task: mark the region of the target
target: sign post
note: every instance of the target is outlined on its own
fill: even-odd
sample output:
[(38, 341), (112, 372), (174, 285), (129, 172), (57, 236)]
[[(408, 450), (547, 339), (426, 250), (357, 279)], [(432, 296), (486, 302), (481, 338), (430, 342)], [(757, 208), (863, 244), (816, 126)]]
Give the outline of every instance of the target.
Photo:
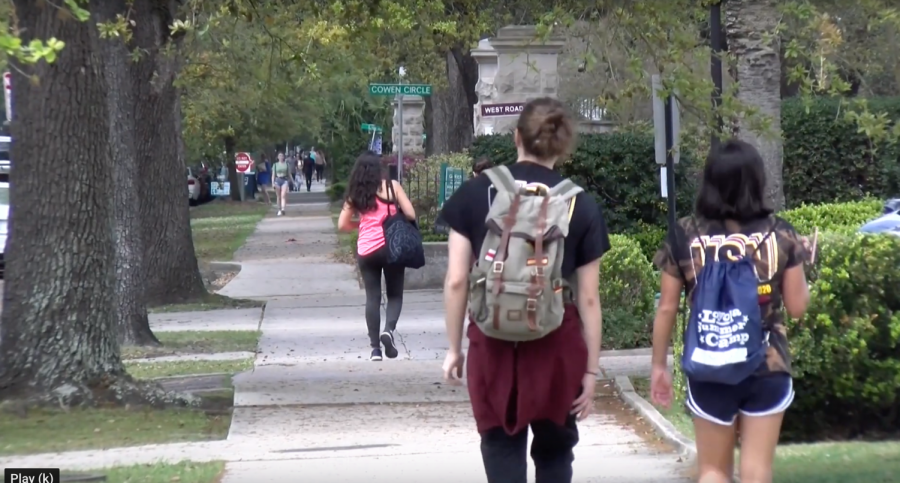
[(653, 75), (651, 80), (653, 97), (653, 115), (656, 163), (660, 165), (660, 180), (662, 196), (668, 200), (668, 221), (670, 229), (674, 227), (677, 222), (675, 187), (675, 166), (680, 158), (679, 153), (680, 117), (676, 99), (671, 94), (661, 97), (663, 86), (659, 75)]
[(235, 154), (235, 168), (239, 175), (239, 179), (238, 186), (239, 184), (240, 197), (242, 202), (246, 200), (245, 177), (245, 173), (250, 170), (252, 163), (252, 159), (249, 153), (243, 152), (239, 152)]
[(462, 184), (465, 180), (465, 174), (463, 169), (449, 166), (447, 163), (441, 164), (440, 188), (439, 209), (442, 209), (443, 205)]
[[(402, 183), (403, 161), (403, 96), (408, 95), (416, 95), (426, 97), (431, 96), (432, 92), (432, 86), (427, 84), (386, 84), (374, 83), (369, 85), (369, 95), (383, 96), (392, 95), (396, 96), (398, 104), (398, 122), (399, 126), (398, 151), (398, 164), (397, 168), (398, 178), (398, 182)], [(401, 68), (401, 78), (405, 71)]]
[(11, 92), (12, 88), (11, 83), (11, 79), (12, 77), (10, 72), (5, 72), (3, 76), (4, 83), (5, 105), (6, 121), (11, 123)]

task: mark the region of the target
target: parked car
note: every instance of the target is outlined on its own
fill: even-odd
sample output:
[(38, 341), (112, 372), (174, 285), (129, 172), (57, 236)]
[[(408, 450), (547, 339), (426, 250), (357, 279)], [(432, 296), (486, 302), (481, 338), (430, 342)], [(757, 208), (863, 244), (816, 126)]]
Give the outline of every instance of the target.
[(11, 136), (0, 136), (0, 175), (8, 176), (10, 170), (11, 164), (10, 160)]
[(10, 210), (9, 199), (9, 183), (4, 181), (5, 182), (0, 182), (0, 276), (2, 276), (5, 271), (5, 250), (8, 234), (8, 223)]
[(900, 229), (900, 198), (888, 200), (884, 205), (883, 212), (881, 216), (864, 224), (859, 230), (863, 233), (882, 233), (895, 231)]
[(208, 169), (201, 165), (200, 167), (186, 167), (186, 171), (189, 203), (192, 205), (211, 199), (211, 177), (209, 174)]

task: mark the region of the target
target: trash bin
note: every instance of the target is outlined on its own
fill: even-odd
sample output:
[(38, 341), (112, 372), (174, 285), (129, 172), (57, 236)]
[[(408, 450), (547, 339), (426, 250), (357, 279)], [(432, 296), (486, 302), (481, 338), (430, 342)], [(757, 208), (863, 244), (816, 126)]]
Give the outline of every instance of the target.
[(244, 175), (244, 180), (245, 198), (248, 200), (255, 200), (255, 194), (257, 191), (257, 182), (255, 174)]

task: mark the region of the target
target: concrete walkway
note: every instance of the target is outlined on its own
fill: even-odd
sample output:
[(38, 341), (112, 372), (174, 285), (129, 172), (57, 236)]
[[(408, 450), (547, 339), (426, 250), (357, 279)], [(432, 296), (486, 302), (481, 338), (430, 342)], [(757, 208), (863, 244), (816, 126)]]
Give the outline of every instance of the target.
[[(398, 329), (401, 353), (397, 359), (371, 363), (363, 313), (364, 294), (357, 284), (354, 267), (330, 260), (338, 241), (327, 208), (316, 195), (293, 195), (300, 202), (288, 206), (286, 217), (266, 217), (235, 257), (243, 264), (240, 274), (219, 292), (227, 296), (267, 299), (261, 327), (262, 333), (254, 370), (235, 376), (235, 411), (227, 440), (207, 443), (177, 444), (0, 459), (0, 465), (26, 467), (54, 466), (74, 469), (188, 459), (197, 461), (228, 460), (222, 483), (291, 481), (301, 477), (323, 483), (371, 481), (396, 483), (485, 481), (479, 446), (466, 388), (442, 384), (440, 367), (446, 348), (441, 292), (407, 292)], [(581, 441), (576, 449), (575, 482), (684, 482), (687, 468), (669, 448), (648, 442), (614, 411), (600, 411), (580, 424)], [(643, 353), (623, 360), (615, 371), (649, 370), (649, 358)], [(183, 327), (188, 323), (171, 314), (154, 320), (154, 328)], [(225, 326), (248, 325), (251, 315), (234, 316)]]

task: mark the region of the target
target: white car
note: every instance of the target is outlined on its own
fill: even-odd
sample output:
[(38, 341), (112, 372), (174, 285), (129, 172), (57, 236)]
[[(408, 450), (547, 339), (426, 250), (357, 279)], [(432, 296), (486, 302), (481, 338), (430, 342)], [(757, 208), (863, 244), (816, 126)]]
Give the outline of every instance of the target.
[(200, 198), (201, 189), (199, 181), (193, 174), (191, 168), (187, 167), (186, 170), (187, 181), (188, 195), (189, 202), (192, 204), (196, 203)]
[(8, 232), (8, 223), (10, 210), (9, 197), (9, 182), (0, 182), (0, 273), (5, 272), (5, 247), (7, 242)]

